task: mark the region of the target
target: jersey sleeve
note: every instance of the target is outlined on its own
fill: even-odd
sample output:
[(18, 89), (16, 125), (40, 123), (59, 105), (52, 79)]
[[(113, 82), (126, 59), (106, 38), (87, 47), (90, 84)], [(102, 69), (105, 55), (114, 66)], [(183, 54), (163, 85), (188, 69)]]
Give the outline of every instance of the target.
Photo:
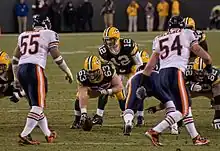
[(160, 52), (160, 51), (158, 39), (156, 36), (155, 39), (153, 41), (152, 48), (153, 52), (161, 53)]
[(132, 48), (131, 55), (133, 56), (137, 54), (138, 50), (138, 44), (132, 40), (131, 39), (132, 43)]
[(80, 70), (79, 73), (78, 71), (76, 75), (77, 83), (78, 84), (81, 86), (87, 86), (88, 84), (88, 79), (86, 73), (86, 71), (84, 70)]
[(188, 29), (185, 29), (186, 38), (187, 38), (190, 44), (190, 47), (194, 45), (194, 44), (198, 44), (198, 38), (199, 38), (196, 32), (192, 30)]
[(48, 35), (49, 42), (48, 43), (48, 48), (50, 49), (56, 47), (58, 47), (59, 43), (59, 37), (57, 33), (53, 31), (49, 30)]
[(102, 61), (103, 62), (109, 61), (107, 50), (104, 45), (100, 47), (99, 46), (98, 51), (100, 58)]

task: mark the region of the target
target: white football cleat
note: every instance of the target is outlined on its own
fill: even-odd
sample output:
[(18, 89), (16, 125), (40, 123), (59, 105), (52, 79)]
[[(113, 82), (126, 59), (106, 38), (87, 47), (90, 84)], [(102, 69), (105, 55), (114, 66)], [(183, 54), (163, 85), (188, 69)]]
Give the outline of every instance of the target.
[(178, 127), (177, 123), (176, 123), (171, 126), (170, 127), (171, 132), (169, 132), (173, 135), (178, 135), (179, 134)]

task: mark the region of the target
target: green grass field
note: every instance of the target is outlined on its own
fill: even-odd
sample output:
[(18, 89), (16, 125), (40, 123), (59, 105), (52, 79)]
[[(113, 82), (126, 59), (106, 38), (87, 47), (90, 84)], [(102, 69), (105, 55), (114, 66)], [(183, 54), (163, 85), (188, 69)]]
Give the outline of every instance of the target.
[[(31, 151), (71, 151), (75, 150), (80, 151), (119, 151), (123, 150), (130, 151), (149, 151), (153, 150), (157, 151), (175, 151), (179, 150), (186, 151), (216, 151), (220, 149), (220, 131), (214, 130), (211, 125), (211, 123), (213, 116), (213, 110), (209, 109), (210, 105), (208, 99), (202, 97), (193, 99), (193, 112), (196, 125), (200, 133), (211, 140), (210, 146), (197, 147), (192, 145), (192, 141), (183, 127), (179, 136), (171, 136), (167, 130), (161, 137), (162, 141), (166, 146), (157, 148), (152, 146), (149, 140), (143, 135), (145, 131), (150, 128), (163, 119), (164, 111), (152, 115), (145, 112), (145, 118), (146, 126), (141, 128), (134, 128), (131, 137), (123, 136), (122, 129), (123, 123), (120, 116), (120, 112), (117, 101), (114, 99), (110, 99), (106, 107), (106, 111), (104, 117), (104, 123), (102, 127), (94, 126), (91, 132), (85, 132), (81, 130), (73, 130), (69, 128), (73, 120), (73, 102), (75, 98), (76, 90), (76, 82), (70, 85), (64, 79), (64, 75), (49, 57), (46, 72), (49, 82), (49, 91), (47, 97), (47, 106), (45, 110), (50, 126), (57, 131), (58, 137), (55, 143), (51, 144), (47, 144), (42, 133), (38, 128), (33, 131), (32, 137), (41, 141), (40, 146), (19, 146), (17, 143), (18, 135), (22, 130), (24, 126), (29, 108), (28, 104), (25, 99), (22, 100), (16, 104), (11, 103), (7, 98), (0, 100), (0, 151)], [(83, 67), (84, 58), (88, 55), (93, 54), (97, 54), (97, 48), (102, 42), (101, 33), (91, 34), (70, 34), (60, 35), (60, 50), (71, 69), (74, 74)], [(207, 32), (207, 38), (209, 46), (209, 50), (213, 58), (215, 65), (220, 65), (220, 49), (219, 51), (220, 45), (219, 41), (220, 37), (220, 32)], [(135, 40), (139, 45), (141, 49), (151, 49), (152, 39), (159, 33), (138, 33), (132, 34), (126, 33), (122, 33), (122, 37), (129, 37)], [(0, 48), (11, 55), (17, 43), (17, 36), (13, 35), (1, 35), (0, 40)], [(97, 100), (89, 100), (89, 115), (92, 116), (96, 111)], [(152, 105), (158, 103), (153, 99), (146, 101), (145, 106)]]

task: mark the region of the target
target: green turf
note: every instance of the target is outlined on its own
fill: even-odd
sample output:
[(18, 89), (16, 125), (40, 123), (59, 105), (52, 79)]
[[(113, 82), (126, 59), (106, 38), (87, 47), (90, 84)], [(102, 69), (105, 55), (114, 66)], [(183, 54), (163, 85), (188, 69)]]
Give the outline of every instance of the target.
[[(161, 136), (162, 142), (167, 145), (161, 148), (156, 148), (152, 146), (149, 140), (144, 137), (143, 133), (161, 120), (163, 119), (163, 112), (152, 115), (145, 113), (145, 118), (146, 126), (142, 128), (133, 128), (132, 136), (128, 137), (122, 135), (122, 120), (120, 117), (120, 112), (117, 101), (114, 99), (110, 99), (106, 108), (104, 120), (104, 125), (101, 127), (94, 127), (91, 132), (86, 132), (79, 130), (71, 130), (69, 127), (73, 120), (72, 103), (75, 97), (76, 89), (76, 82), (70, 85), (64, 79), (63, 74), (52, 61), (50, 58), (47, 65), (46, 73), (49, 80), (49, 92), (47, 96), (47, 106), (45, 112), (49, 121), (49, 125), (58, 132), (58, 138), (54, 144), (46, 144), (43, 134), (41, 133), (39, 129), (34, 130), (33, 137), (41, 141), (43, 143), (38, 146), (18, 146), (17, 142), (18, 138), (17, 136), (22, 130), (26, 120), (26, 116), (28, 112), (28, 105), (25, 99), (16, 104), (12, 103), (7, 99), (0, 100), (0, 105), (1, 109), (0, 114), (0, 151), (27, 151), (31, 150), (38, 151), (69, 151), (78, 150), (105, 151), (122, 150), (131, 151), (152, 150), (175, 151), (179, 149), (183, 151), (216, 151), (220, 149), (220, 131), (216, 131), (211, 127), (211, 123), (214, 111), (209, 109), (209, 100), (205, 98), (199, 98), (193, 99), (193, 112), (197, 128), (201, 134), (209, 138), (211, 141), (210, 146), (198, 147), (193, 146), (190, 138), (183, 127), (180, 136), (170, 136), (167, 131)], [(89, 54), (97, 54), (97, 48), (102, 42), (101, 33), (81, 35), (74, 34), (66, 35), (60, 35), (60, 42), (61, 40), (60, 50), (65, 53), (64, 56), (74, 75), (81, 67), (82, 69), (84, 58)], [(216, 65), (220, 65), (219, 52), (220, 45), (219, 41), (220, 37), (220, 33), (216, 32), (206, 33), (209, 46), (209, 50), (213, 57), (214, 63)], [(139, 44), (141, 49), (147, 48), (149, 51), (151, 48), (151, 42), (157, 33), (138, 33), (134, 34), (122, 33), (122, 36), (133, 38)], [(0, 38), (0, 48), (11, 54), (16, 45), (16, 36), (8, 36), (2, 35)], [(90, 100), (88, 109), (91, 116), (95, 113), (97, 100)], [(152, 99), (145, 103), (145, 106), (158, 103)], [(71, 52), (69, 54), (65, 52)]]

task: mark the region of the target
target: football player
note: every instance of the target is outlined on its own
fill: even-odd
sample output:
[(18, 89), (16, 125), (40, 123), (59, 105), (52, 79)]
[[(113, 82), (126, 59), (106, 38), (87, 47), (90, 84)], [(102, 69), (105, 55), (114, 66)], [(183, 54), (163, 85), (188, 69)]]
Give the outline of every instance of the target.
[[(208, 52), (208, 45), (206, 40), (206, 36), (204, 32), (200, 30), (196, 29), (196, 24), (193, 18), (189, 17), (185, 17), (187, 18), (184, 18), (185, 26), (186, 29), (190, 29), (194, 31), (194, 35), (195, 33), (196, 35), (197, 36), (199, 45), (206, 51)], [(192, 52), (191, 51), (189, 62), (194, 62), (194, 61), (196, 57), (196, 55)]]
[(54, 142), (56, 136), (56, 132), (49, 129), (47, 119), (43, 111), (45, 106), (45, 101), (47, 90), (47, 79), (44, 73), (44, 71), (46, 64), (48, 52), (51, 55), (55, 62), (59, 67), (66, 75), (66, 79), (72, 84), (73, 77), (71, 72), (65, 61), (61, 55), (58, 48), (59, 41), (58, 34), (51, 30), (50, 31), (51, 25), (50, 21), (48, 17), (37, 15), (33, 15), (33, 31), (29, 31), (21, 33), (18, 38), (18, 42), (14, 52), (12, 66), (16, 85), (20, 84), (24, 90), (28, 99), (30, 107), (30, 111), (27, 117), (26, 124), (22, 132), (19, 136), (19, 144), (27, 144), (34, 145), (39, 144), (39, 141), (34, 140), (29, 136), (33, 129), (38, 125), (44, 134), (47, 142), (50, 143)]
[(102, 63), (100, 59), (96, 56), (91, 55), (85, 59), (84, 66), (84, 68), (78, 72), (77, 73), (76, 78), (77, 76), (78, 86), (78, 94), (75, 103), (75, 120), (72, 126), (72, 128), (78, 128), (82, 127), (85, 130), (91, 130), (91, 125), (90, 125), (92, 121), (90, 119), (87, 115), (87, 107), (89, 98), (94, 98), (98, 97), (98, 100), (105, 101), (109, 98), (107, 97), (115, 94), (117, 95), (122, 92), (123, 86), (122, 82), (120, 78), (117, 74), (115, 69), (111, 64), (107, 63)]
[(0, 51), (0, 98), (4, 97), (9, 96), (11, 101), (16, 102), (14, 103), (18, 102), (21, 97), (25, 96), (25, 94), (23, 90), (14, 87), (14, 79), (13, 74), (11, 61), (8, 54), (6, 52), (2, 51)]
[[(214, 98), (213, 103), (213, 108), (215, 109), (215, 113), (213, 119), (213, 125), (215, 129), (220, 129), (220, 84), (220, 80), (219, 69), (213, 66), (212, 69), (212, 73), (210, 74), (206, 74), (208, 73), (204, 70), (206, 66), (203, 61), (200, 57), (197, 57), (194, 62), (193, 65), (189, 65), (191, 66), (185, 73), (186, 79), (186, 83), (190, 91), (191, 97), (194, 98), (200, 96), (206, 97), (210, 99)], [(161, 103), (160, 105), (154, 106), (147, 109), (149, 113), (154, 113), (163, 109), (164, 109), (164, 107)]]
[[(141, 65), (142, 63), (140, 56), (138, 52), (138, 45), (132, 39), (128, 38), (121, 38), (120, 35), (120, 31), (115, 27), (109, 27), (104, 30), (103, 35), (103, 44), (98, 50), (100, 56), (102, 61), (112, 63), (116, 68), (116, 73), (121, 76), (121, 79), (124, 79), (125, 77), (129, 78), (130, 77), (135, 73), (137, 65)], [(107, 102), (103, 103), (101, 101), (98, 101), (98, 107), (97, 112), (93, 119), (94, 119), (93, 122), (96, 123), (103, 116), (104, 108)], [(125, 108), (125, 96), (122, 92), (122, 94), (116, 95), (116, 97), (119, 102), (120, 107), (123, 112)]]
[(166, 110), (166, 115), (165, 119), (152, 129), (148, 130), (145, 134), (151, 141), (153, 145), (158, 146), (162, 145), (159, 140), (159, 134), (163, 132), (165, 129), (183, 119), (187, 130), (192, 138), (194, 145), (207, 145), (210, 141), (201, 137), (197, 131), (194, 124), (191, 109), (189, 93), (188, 94), (183, 76), (185, 72), (188, 61), (189, 61), (190, 51), (203, 58), (206, 65), (206, 69), (208, 73), (211, 73), (212, 64), (212, 60), (209, 54), (205, 52), (203, 48), (199, 46), (198, 42), (197, 37), (190, 29), (185, 29), (185, 24), (182, 17), (178, 16), (172, 16), (168, 23), (168, 32), (162, 34), (156, 37), (153, 42), (153, 52), (151, 56), (150, 60), (143, 71), (142, 77), (140, 81), (140, 85), (136, 92), (139, 94), (146, 92), (144, 85), (148, 83), (150, 86), (150, 77), (152, 70), (155, 66), (158, 60), (160, 60), (159, 84), (158, 90), (162, 97), (162, 102), (165, 106)]

